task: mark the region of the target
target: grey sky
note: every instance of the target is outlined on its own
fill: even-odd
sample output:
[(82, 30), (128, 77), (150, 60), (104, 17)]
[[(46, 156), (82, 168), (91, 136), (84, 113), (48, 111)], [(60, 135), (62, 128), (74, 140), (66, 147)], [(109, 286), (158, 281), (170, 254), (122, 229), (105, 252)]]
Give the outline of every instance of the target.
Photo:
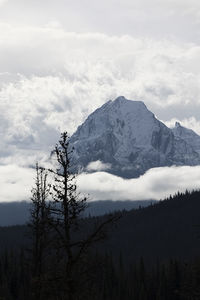
[(13, 1), (9, 0), (2, 5), (0, 15), (2, 21), (8, 22), (15, 24), (39, 26), (43, 26), (49, 23), (58, 22), (66, 31), (85, 32), (100, 32), (113, 35), (126, 34), (137, 36), (149, 36), (161, 38), (166, 37), (176, 36), (176, 38), (191, 41), (199, 42), (199, 32), (200, 6), (198, 0), (173, 0), (175, 1), (167, 0), (162, 1), (156, 0), (138, 0), (134, 1), (130, 0), (104, 0), (100, 1), (94, 0), (78, 0), (73, 1), (65, 0), (60, 0), (56, 1), (50, 0), (45, 0), (41, 1), (37, 0), (17, 0)]
[(49, 153), (59, 136), (60, 130), (68, 130), (71, 134), (81, 122), (95, 109), (107, 101), (121, 95), (131, 99), (144, 101), (148, 108), (167, 124), (171, 126), (176, 120), (200, 133), (200, 21), (200, 0), (194, 0), (101, 0), (81, 0), (77, 1), (61, 0), (0, 0), (0, 175), (6, 179), (1, 182), (1, 186), (9, 184), (10, 172), (15, 169), (23, 173), (38, 160), (46, 161)]

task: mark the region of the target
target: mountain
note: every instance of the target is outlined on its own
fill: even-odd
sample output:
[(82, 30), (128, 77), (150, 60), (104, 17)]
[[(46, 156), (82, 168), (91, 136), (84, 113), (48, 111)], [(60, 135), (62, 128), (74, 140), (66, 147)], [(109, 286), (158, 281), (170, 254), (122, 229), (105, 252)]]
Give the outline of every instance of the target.
[(200, 201), (200, 191), (195, 191), (191, 193), (178, 194), (166, 200), (151, 206), (137, 210), (132, 210), (126, 213), (117, 224), (117, 229), (112, 234), (109, 240), (106, 241), (105, 247), (107, 252), (115, 252), (117, 257), (121, 252), (126, 259), (130, 261), (139, 260), (142, 256), (147, 261), (165, 260), (170, 258), (174, 258), (178, 259), (182, 258), (187, 259), (193, 259), (199, 256), (200, 242), (200, 223), (199, 219)]
[(155, 167), (178, 165), (196, 165), (200, 164), (200, 151), (199, 143), (193, 148), (193, 142), (194, 138), (191, 137), (189, 129), (182, 137), (177, 129), (172, 130), (156, 118), (152, 112), (148, 110), (144, 103), (140, 101), (131, 101), (122, 96), (113, 101), (109, 101), (89, 115), (85, 122), (82, 124), (72, 136), (70, 141), (74, 148), (73, 162), (79, 170), (88, 171), (88, 166), (91, 162), (100, 161), (102, 165), (101, 169), (105, 168), (107, 172), (127, 178), (133, 177), (137, 177), (144, 173), (149, 169)]
[[(118, 222), (107, 232), (108, 238), (102, 243), (97, 244), (97, 249), (107, 253), (111, 253), (119, 259), (121, 253), (125, 260), (129, 262), (139, 261), (142, 256), (146, 262), (148, 261), (156, 262), (170, 259), (171, 258), (183, 258), (187, 260), (199, 257), (200, 250), (200, 221), (199, 217), (200, 205), (200, 191), (195, 191), (191, 193), (178, 194), (168, 199), (144, 208), (124, 212)], [(30, 238), (27, 234), (27, 228), (24, 226), (12, 226), (8, 227), (0, 227), (0, 254), (3, 249), (14, 249), (15, 251), (23, 245), (27, 248), (27, 244), (30, 243)], [(97, 221), (101, 221), (104, 216), (96, 218), (92, 217), (85, 221), (91, 228)]]

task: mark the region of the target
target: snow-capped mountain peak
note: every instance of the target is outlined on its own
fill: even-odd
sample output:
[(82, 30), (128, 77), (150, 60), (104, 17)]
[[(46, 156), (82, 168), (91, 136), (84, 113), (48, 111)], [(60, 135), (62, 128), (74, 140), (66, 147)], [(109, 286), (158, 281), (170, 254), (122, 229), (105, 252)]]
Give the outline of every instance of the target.
[(150, 168), (161, 166), (192, 164), (193, 165), (200, 163), (200, 157), (196, 150), (188, 143), (176, 133), (181, 126), (177, 123), (175, 129), (175, 133), (156, 118), (152, 112), (148, 110), (145, 104), (141, 101), (136, 101), (128, 100), (124, 97), (120, 96), (113, 101), (109, 101), (93, 112), (71, 137), (71, 142), (75, 148), (74, 159), (77, 165), (84, 169), (87, 169), (87, 165), (92, 162), (99, 161), (110, 166), (109, 172), (126, 177), (133, 177), (138, 176)]

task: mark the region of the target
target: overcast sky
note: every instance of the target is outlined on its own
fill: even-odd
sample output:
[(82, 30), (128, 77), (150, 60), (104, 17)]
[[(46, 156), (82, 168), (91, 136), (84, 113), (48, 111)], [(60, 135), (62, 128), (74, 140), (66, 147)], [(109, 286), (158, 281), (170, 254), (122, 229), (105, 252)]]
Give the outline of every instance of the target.
[[(1, 190), (0, 201), (20, 199), (28, 197), (33, 175), (31, 168), (37, 160), (45, 161), (58, 138), (61, 130), (68, 130), (71, 134), (81, 122), (95, 109), (110, 99), (123, 95), (129, 99), (144, 101), (148, 108), (169, 126), (173, 125), (176, 120), (200, 133), (200, 0), (194, 0), (83, 0), (41, 0), (0, 0), (0, 172)], [(109, 174), (110, 189), (106, 195), (95, 189), (99, 184), (99, 178), (107, 178), (104, 173), (98, 172), (90, 189), (94, 195), (104, 198), (113, 196), (112, 183), (117, 179)], [(190, 176), (175, 186), (165, 187), (166, 193), (187, 187), (197, 187), (197, 181)], [(153, 182), (151, 186), (155, 198), (160, 196), (153, 170), (140, 179), (142, 183)], [(156, 170), (167, 179), (174, 169)], [(86, 175), (80, 178), (80, 183), (93, 180)], [(133, 191), (130, 197), (143, 199), (141, 195)], [(185, 169), (176, 169), (181, 175), (186, 176)], [(140, 185), (135, 182), (134, 189), (140, 191)], [(198, 172), (192, 171), (193, 176), (197, 176)], [(123, 181), (125, 185), (132, 182)]]

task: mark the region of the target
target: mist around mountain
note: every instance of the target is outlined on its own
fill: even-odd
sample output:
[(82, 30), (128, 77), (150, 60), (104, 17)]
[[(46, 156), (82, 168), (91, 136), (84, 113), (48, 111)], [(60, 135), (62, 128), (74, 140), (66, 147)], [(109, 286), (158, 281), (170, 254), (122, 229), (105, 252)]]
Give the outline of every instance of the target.
[[(169, 128), (155, 117), (153, 113), (147, 109), (146, 105), (141, 101), (136, 101), (128, 100), (122, 96), (113, 101), (109, 101), (93, 112), (71, 137), (71, 143), (74, 148), (74, 154), (73, 161), (76, 166), (76, 170), (81, 171), (91, 172), (95, 171), (95, 161), (97, 172), (99, 169), (126, 178), (137, 177), (144, 173), (151, 168), (176, 165), (181, 166), (185, 165), (194, 166), (200, 164), (200, 137), (196, 133), (177, 124), (174, 129)], [(97, 164), (101, 161), (101, 165)]]

